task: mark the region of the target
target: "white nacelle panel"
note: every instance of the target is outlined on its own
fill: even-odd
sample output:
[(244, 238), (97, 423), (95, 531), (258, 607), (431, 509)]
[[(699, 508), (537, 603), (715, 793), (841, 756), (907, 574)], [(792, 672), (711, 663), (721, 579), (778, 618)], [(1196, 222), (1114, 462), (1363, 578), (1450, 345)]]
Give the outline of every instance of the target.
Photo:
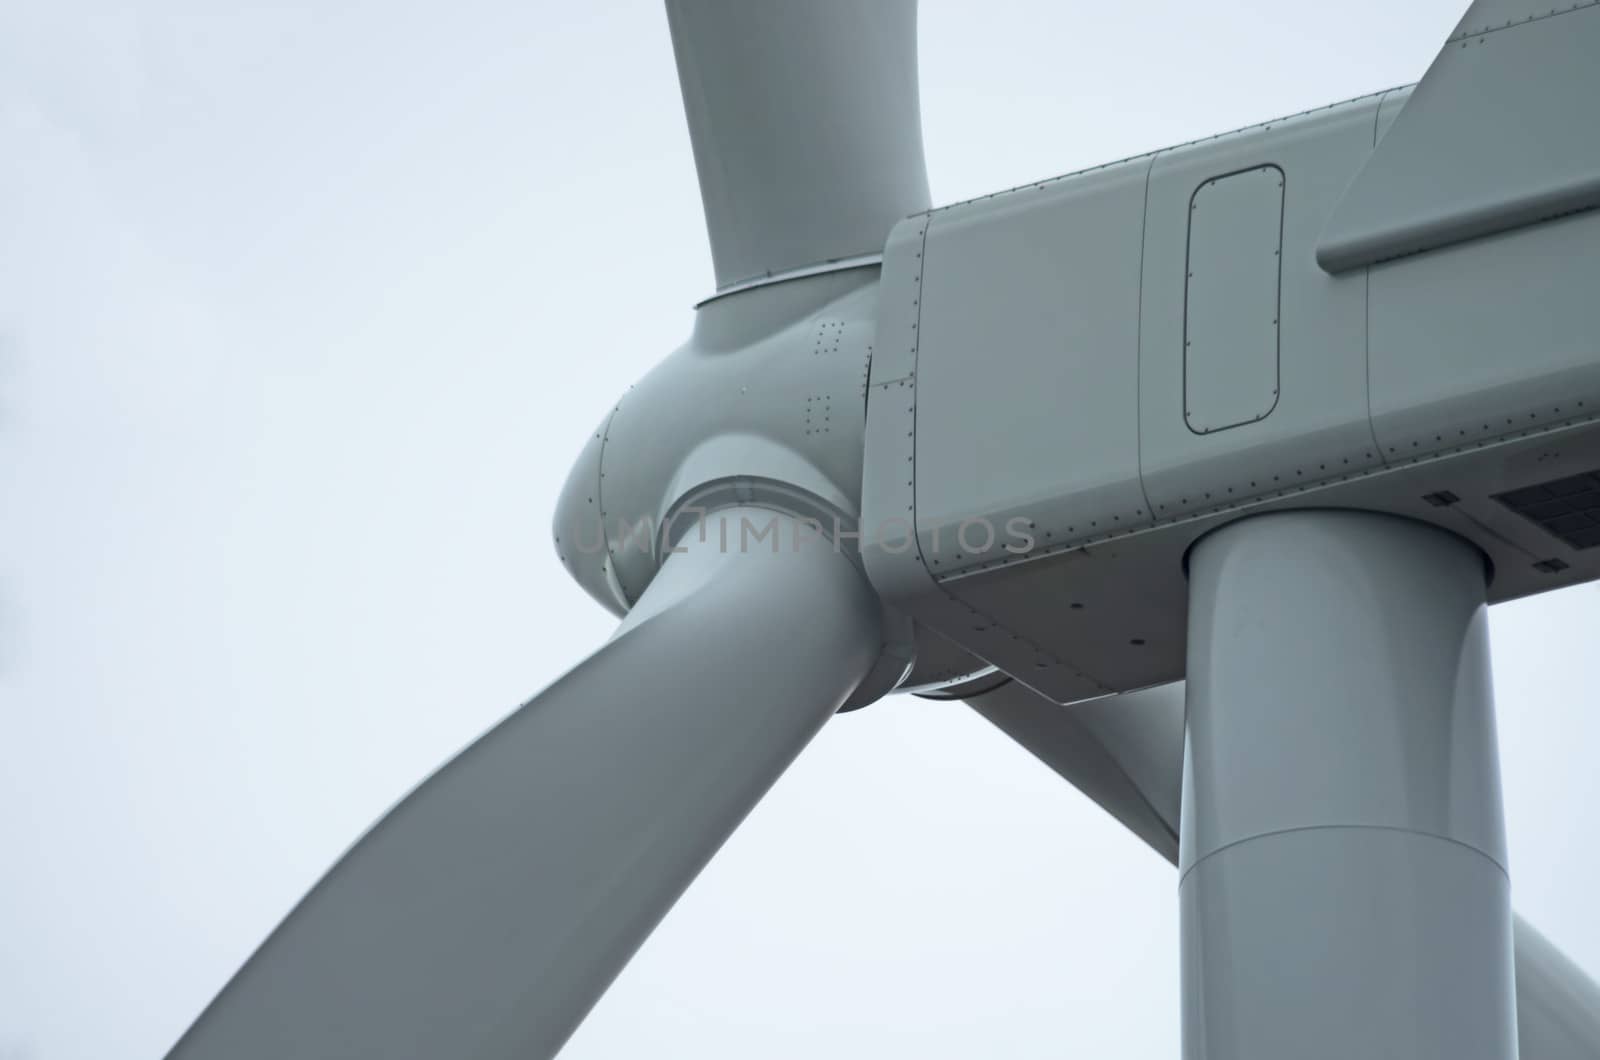
[[(1162, 153), (1151, 171), (1144, 260), (1140, 359), (1143, 486), (1158, 518), (1171, 518), (1330, 480), (1380, 463), (1369, 428), (1366, 389), (1366, 292), (1364, 276), (1331, 277), (1316, 264), (1312, 251), (1329, 212), (1373, 148), (1379, 100), (1373, 98)], [(1206, 393), (1233, 394), (1235, 416), (1200, 416), (1185, 407), (1186, 378), (1194, 368), (1193, 339), (1206, 344), (1200, 353), (1212, 363)], [(1281, 235), (1261, 230), (1273, 209), (1281, 212)], [(1186, 336), (1185, 330), (1198, 308), (1206, 333)], [(1275, 342), (1276, 366), (1263, 366), (1269, 340)], [(1230, 252), (1215, 246), (1231, 230), (1236, 238)], [(1197, 262), (1195, 234), (1204, 239)]]
[(930, 217), (924, 241), (916, 363), (916, 524), (923, 555), (937, 575), (1016, 558), (1006, 547), (1020, 544), (1020, 529), (1046, 544), (1067, 543), (1108, 528), (1148, 522), (1138, 469), (1138, 357), (1140, 262), (1147, 161), (1136, 162), (937, 212)]
[(1397, 463), (1524, 431), (1591, 417), (1600, 409), (1600, 212), (1591, 212), (1556, 223), (1521, 228), (1371, 268), (1371, 380), (1373, 429), (1387, 461)]

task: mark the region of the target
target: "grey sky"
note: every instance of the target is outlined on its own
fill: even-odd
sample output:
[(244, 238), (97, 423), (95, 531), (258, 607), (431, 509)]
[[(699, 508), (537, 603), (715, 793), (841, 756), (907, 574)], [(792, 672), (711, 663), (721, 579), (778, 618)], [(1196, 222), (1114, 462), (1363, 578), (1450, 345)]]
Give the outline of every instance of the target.
[[(567, 581), (548, 542), (551, 510), (571, 459), (615, 396), (685, 335), (712, 276), (663, 12), (656, 1), (415, 3), (8, 0), (0, 6), (0, 851), (0, 1060), (155, 1059), (331, 859), (416, 780), (607, 636), (612, 621)], [(1166, 864), (963, 707), (899, 698), (835, 721), (737, 834), (568, 1045), (565, 1057), (1176, 1057), (1176, 880)], [(1455, 25), (1463, 0), (1146, 3), (923, 0), (923, 119), (935, 201), (949, 201), (1414, 80)], [(1496, 609), (1492, 623), (1517, 907), (1591, 971), (1600, 971), (1600, 924), (1589, 899), (1600, 855), (1576, 837), (1599, 790), (1590, 756), (1600, 734), (1588, 677), (1600, 592), (1587, 587)]]

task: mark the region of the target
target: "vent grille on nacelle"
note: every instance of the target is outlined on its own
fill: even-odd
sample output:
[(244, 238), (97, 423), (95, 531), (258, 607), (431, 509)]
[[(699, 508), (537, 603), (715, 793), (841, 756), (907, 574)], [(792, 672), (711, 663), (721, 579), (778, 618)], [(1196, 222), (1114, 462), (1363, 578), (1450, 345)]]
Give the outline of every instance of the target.
[(1585, 549), (1600, 546), (1600, 470), (1568, 477), (1495, 495), (1495, 499), (1511, 510), (1533, 522), (1574, 549)]

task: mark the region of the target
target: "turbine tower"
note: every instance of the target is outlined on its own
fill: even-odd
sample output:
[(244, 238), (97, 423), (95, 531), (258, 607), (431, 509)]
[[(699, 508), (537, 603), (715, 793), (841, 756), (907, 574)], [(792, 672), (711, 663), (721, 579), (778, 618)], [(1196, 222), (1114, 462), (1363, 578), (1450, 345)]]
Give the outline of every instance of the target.
[(1512, 912), (1489, 666), (1488, 604), (1600, 578), (1600, 147), (1591, 112), (1600, 90), (1600, 2), (1476, 1), (1419, 84), (932, 210), (920, 140), (914, 0), (667, 0), (716, 276), (687, 340), (622, 397), (586, 442), (557, 507), (555, 550), (579, 585), (622, 620), (611, 640), (420, 785), (332, 867), (177, 1043), (171, 1060), (553, 1056), (678, 895), (828, 718), (897, 690), (967, 700), (1179, 867), (1184, 1056), (1192, 1060), (1410, 1058), (1566, 1060), (1600, 1055), (1600, 990)]

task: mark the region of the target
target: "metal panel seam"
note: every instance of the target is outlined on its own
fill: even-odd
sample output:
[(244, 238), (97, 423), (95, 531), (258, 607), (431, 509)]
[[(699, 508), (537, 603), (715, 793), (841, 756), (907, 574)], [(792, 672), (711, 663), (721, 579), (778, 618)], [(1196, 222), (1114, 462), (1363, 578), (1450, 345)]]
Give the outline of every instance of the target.
[(617, 569), (615, 552), (610, 537), (606, 532), (605, 520), (606, 516), (604, 497), (605, 455), (611, 427), (623, 401), (634, 387), (630, 384), (622, 397), (617, 400), (601, 427), (600, 434), (601, 443), (596, 463), (597, 475), (595, 486), (596, 507), (599, 513), (601, 539), (605, 544), (608, 562), (612, 572), (611, 582), (622, 591), (623, 598), (620, 602), (630, 609), (638, 598), (629, 593), (615, 573)]
[[(1364, 279), (1365, 290), (1363, 319), (1364, 359), (1366, 375), (1365, 388), (1367, 423), (1375, 452), (1383, 466), (1388, 466), (1388, 462), (1378, 438), (1372, 408), (1371, 333), (1371, 265), (1366, 268)], [(1380, 139), (1379, 132), (1382, 122), (1383, 106), (1390, 96), (1404, 89), (1394, 88), (1380, 95), (1373, 117), (1373, 150), (1375, 154)], [(1356, 177), (1352, 177), (1352, 184), (1362, 171), (1357, 170)]]
[(1136, 463), (1141, 495), (1145, 502), (1145, 510), (1154, 521), (1156, 508), (1151, 502), (1146, 486), (1143, 465), (1143, 297), (1146, 256), (1149, 234), (1149, 194), (1154, 165), (1168, 152), (1163, 150), (1151, 154), (1144, 179), (1143, 207), (1141, 212), (1138, 275), (1139, 288), (1137, 297), (1135, 385)]
[(1426, 830), (1389, 825), (1359, 824), (1331, 824), (1309, 825), (1269, 830), (1230, 841), (1208, 852), (1180, 872), (1179, 882), (1180, 886), (1199, 865), (1225, 851), (1255, 841), (1300, 832), (1340, 830), (1358, 831), (1387, 831), (1422, 836), (1458, 846), (1478, 854), (1493, 864), (1509, 879), (1509, 871), (1506, 865), (1493, 855), (1465, 841)]
[(1492, 34), (1569, 14), (1583, 9), (1600, 5), (1600, 0), (1581, 0), (1564, 9), (1558, 10), (1553, 9), (1543, 14), (1530, 15), (1518, 20), (1511, 20), (1499, 25), (1489, 26), (1474, 30), (1463, 29), (1453, 35), (1445, 42), (1447, 46), (1451, 44), (1464, 44), (1467, 39), (1485, 37)]
[(950, 572), (937, 580), (951, 582), (1001, 569), (1088, 549), (1095, 546), (1221, 515), (1249, 512), (1268, 504), (1332, 486), (1401, 471), (1448, 459), (1466, 452), (1478, 451), (1600, 423), (1600, 411), (1554, 423), (1484, 438), (1453, 447), (1411, 457), (1391, 465), (1381, 463), (1372, 467), (1313, 481), (1250, 497), (1234, 503), (1190, 511), (1147, 526), (1109, 532), (1101, 536), (1068, 545), (1003, 560), (989, 567)]

